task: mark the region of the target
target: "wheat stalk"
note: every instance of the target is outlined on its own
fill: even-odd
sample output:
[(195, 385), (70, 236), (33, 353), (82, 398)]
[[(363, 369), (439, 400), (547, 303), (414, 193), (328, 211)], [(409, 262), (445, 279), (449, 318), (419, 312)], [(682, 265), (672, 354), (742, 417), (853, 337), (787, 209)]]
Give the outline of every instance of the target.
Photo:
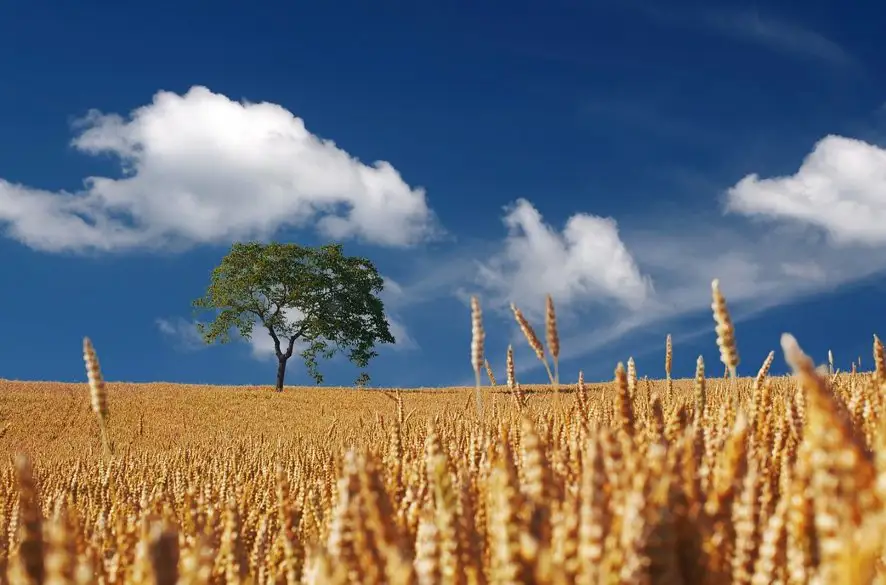
[(102, 443), (106, 456), (113, 456), (113, 447), (110, 440), (108, 430), (109, 412), (106, 387), (102, 375), (98, 358), (90, 339), (86, 336), (83, 341), (83, 356), (86, 369), (92, 409), (97, 418), (99, 424)]
[(484, 360), (485, 370), (491, 386), (495, 387), (497, 384), (493, 371), (488, 361), (489, 360)]
[(509, 391), (513, 392), (516, 384), (515, 369), (513, 350), (512, 346), (509, 343), (506, 356), (506, 366), (507, 386)]
[(533, 350), (538, 358), (544, 365), (550, 381), (553, 386), (554, 382), (554, 377), (549, 366), (545, 353), (544, 347), (533, 329), (521, 311), (517, 308), (515, 304), (511, 303), (511, 309), (517, 322), (529, 345)]
[(476, 383), (475, 394), (478, 421), (482, 415), (483, 406), (481, 392), (481, 370), (485, 361), (484, 356), (484, 348), (485, 334), (482, 321), (482, 313), (478, 298), (474, 295), (471, 299), (471, 320), (472, 330), (471, 353), (471, 361), (475, 374)]
[(736, 379), (737, 375), (737, 370), (740, 360), (736, 343), (733, 323), (724, 297), (719, 289), (719, 280), (715, 279), (712, 283), (712, 308), (714, 320), (716, 324), (717, 344), (720, 349), (721, 361), (728, 370), (730, 381), (731, 392), (734, 400), (738, 399)]
[(555, 392), (559, 393), (559, 363), (560, 345), (557, 327), (557, 321), (553, 301), (551, 296), (547, 294), (546, 301), (546, 312), (545, 316), (546, 334), (546, 341), (548, 350), (552, 358), (554, 368), (553, 379), (553, 383)]
[(671, 374), (672, 369), (673, 353), (672, 338), (669, 333), (666, 338), (666, 344), (665, 367), (668, 395), (673, 394), (673, 384)]

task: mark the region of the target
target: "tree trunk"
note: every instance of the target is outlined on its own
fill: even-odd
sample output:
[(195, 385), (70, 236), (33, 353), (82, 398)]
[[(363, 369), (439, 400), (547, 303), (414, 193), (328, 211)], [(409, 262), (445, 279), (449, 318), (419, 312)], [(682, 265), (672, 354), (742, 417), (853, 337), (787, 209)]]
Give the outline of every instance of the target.
[(283, 390), (285, 375), (287, 360), (289, 358), (282, 357), (278, 357), (278, 364), (277, 375), (276, 388), (275, 388), (277, 392), (282, 392)]

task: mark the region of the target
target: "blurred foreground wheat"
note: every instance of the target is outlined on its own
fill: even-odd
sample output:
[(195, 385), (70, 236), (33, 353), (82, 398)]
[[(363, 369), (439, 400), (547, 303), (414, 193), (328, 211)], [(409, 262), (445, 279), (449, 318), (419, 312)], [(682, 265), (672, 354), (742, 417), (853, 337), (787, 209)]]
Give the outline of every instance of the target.
[(782, 337), (782, 352), (796, 376), (769, 378), (772, 352), (755, 378), (738, 378), (734, 330), (716, 285), (713, 303), (721, 352), (730, 379), (707, 379), (701, 357), (694, 380), (671, 380), (672, 342), (667, 340), (665, 381), (638, 380), (635, 360), (617, 366), (612, 384), (561, 384), (558, 369), (559, 346), (552, 302), (548, 300), (546, 332), (553, 372), (539, 338), (515, 306), (517, 321), (558, 392), (522, 386), (515, 378), (512, 349), (508, 351), (506, 387), (479, 387), (481, 367), (495, 380), (484, 355), (478, 305), (474, 307), (472, 362), (478, 388), (421, 392), (309, 389), (278, 394), (257, 389), (104, 384), (92, 345), (84, 344), (90, 385), (7, 383), (0, 384), (0, 411), (10, 418), (0, 448), (9, 460), (0, 470), (0, 584), (41, 583), (330, 583), (455, 584), (510, 583), (841, 584), (886, 583), (881, 560), (886, 532), (886, 435), (882, 432), (886, 370), (882, 344), (875, 338), (873, 373), (842, 373), (817, 369), (790, 335)]

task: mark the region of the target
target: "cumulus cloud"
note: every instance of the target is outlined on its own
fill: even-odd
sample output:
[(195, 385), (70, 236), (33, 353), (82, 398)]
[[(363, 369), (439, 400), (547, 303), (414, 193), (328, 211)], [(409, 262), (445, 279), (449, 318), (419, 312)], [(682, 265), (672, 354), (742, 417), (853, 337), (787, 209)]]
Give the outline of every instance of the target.
[[(856, 283), (886, 271), (886, 258), (874, 218), (886, 207), (886, 197), (875, 197), (876, 176), (886, 176), (874, 170), (880, 155), (861, 158), (869, 163), (866, 167), (850, 156), (848, 161), (833, 161), (810, 179), (808, 158), (794, 177), (754, 181), (793, 185), (783, 193), (773, 188), (774, 199), (785, 193), (804, 213), (764, 215), (781, 221), (773, 224), (749, 221), (756, 214), (749, 208), (729, 207), (733, 213), (723, 215), (715, 208), (672, 216), (632, 217), (623, 223), (582, 213), (572, 215), (561, 230), (548, 224), (531, 202), (519, 200), (503, 215), (508, 234), (499, 242), (486, 242), (478, 252), (475, 242), (465, 243), (449, 259), (424, 261), (426, 275), (401, 285), (407, 296), (420, 286), (423, 298), (435, 298), (454, 293), (464, 301), (472, 288), (481, 294), (484, 308), (502, 307), (514, 299), (538, 329), (541, 325), (544, 293), (552, 293), (558, 310), (582, 309), (559, 321), (562, 360), (605, 354), (622, 361), (647, 342), (649, 329), (666, 330), (681, 339), (701, 334), (713, 335), (713, 323), (710, 319), (711, 281), (718, 277), (736, 323), (774, 308)], [(540, 368), (506, 311), (500, 314), (485, 313), (488, 340), (510, 340), (518, 353), (517, 370), (523, 372)], [(834, 209), (821, 201), (864, 201), (852, 215), (830, 217)], [(850, 149), (870, 153), (871, 145), (844, 139)], [(697, 194), (700, 200), (712, 201), (718, 189), (716, 185)], [(729, 190), (730, 197), (751, 193), (738, 185)], [(833, 222), (835, 235), (822, 230), (822, 222)], [(762, 205), (770, 199), (754, 199)]]
[[(707, 222), (696, 222), (692, 231), (649, 231), (631, 234), (631, 251), (637, 263), (656, 283), (655, 295), (638, 311), (624, 311), (589, 329), (567, 333), (562, 341), (564, 360), (593, 352), (655, 322), (674, 322), (676, 327), (683, 318), (710, 310), (710, 280), (719, 278), (736, 322), (808, 296), (824, 293), (886, 272), (886, 255), (882, 254), (886, 239), (886, 151), (859, 140), (829, 136), (818, 142), (793, 176), (762, 179), (756, 174), (749, 175), (727, 190), (726, 208), (732, 214)], [(781, 223), (762, 226), (748, 222), (743, 217), (762, 217)], [(660, 226), (676, 222), (661, 217)]]
[[(723, 220), (707, 225), (699, 225), (693, 233), (631, 233), (631, 250), (639, 266), (655, 280), (655, 292), (639, 310), (626, 307), (596, 314), (590, 319), (582, 318), (564, 321), (561, 333), (561, 360), (568, 360), (603, 351), (625, 351), (617, 358), (623, 360), (648, 341), (646, 331), (651, 327), (667, 327), (676, 339), (701, 333), (713, 335), (713, 322), (709, 320), (711, 299), (710, 284), (714, 278), (719, 278), (734, 321), (740, 323), (765, 311), (866, 278), (886, 268), (886, 260), (871, 254), (859, 254), (857, 249), (837, 249), (822, 240), (810, 245), (795, 233), (758, 230), (740, 219), (731, 223)], [(517, 369), (532, 370), (537, 368), (536, 360), (524, 359)]]
[(802, 223), (824, 230), (835, 244), (842, 246), (863, 244), (877, 246), (886, 244), (886, 150), (860, 140), (831, 135), (819, 141), (802, 163), (797, 172), (790, 176), (762, 179), (756, 174), (749, 174), (727, 192), (727, 210), (740, 214)]
[(87, 177), (82, 190), (72, 193), (41, 190), (0, 179), (0, 225), (8, 236), (36, 249), (49, 252), (91, 249), (101, 251), (228, 242), (233, 239), (266, 238), (282, 227), (312, 226), (331, 239), (354, 238), (384, 246), (408, 246), (440, 234), (423, 189), (410, 187), (390, 163), (382, 161), (367, 166), (334, 144), (309, 132), (303, 120), (276, 104), (237, 102), (197, 85), (183, 95), (159, 91), (151, 103), (133, 111), (129, 117), (93, 111), (77, 125), (80, 132), (73, 141), (74, 148), (88, 155), (109, 155), (120, 163), (121, 177)]
[(630, 252), (622, 241), (615, 220), (582, 213), (571, 215), (561, 233), (547, 223), (533, 205), (524, 199), (520, 199), (507, 210), (503, 221), (508, 230), (501, 251), (479, 267), (479, 284), (491, 293), (496, 303), (514, 301), (528, 312), (536, 311), (546, 294), (551, 294), (559, 307), (565, 309), (578, 303), (591, 301), (614, 302), (627, 307), (637, 308), (647, 300), (652, 290), (651, 280), (642, 274)]
[[(832, 136), (819, 141), (793, 176), (762, 179), (758, 174), (749, 175), (727, 190), (726, 216), (692, 220), (692, 230), (676, 230), (664, 226), (685, 224), (685, 218), (661, 217), (644, 228), (630, 223), (620, 229), (613, 220), (582, 214), (572, 215), (561, 233), (544, 222), (535, 207), (521, 199), (504, 217), (509, 231), (498, 253), (480, 267), (481, 284), (501, 298), (511, 298), (540, 314), (542, 296), (549, 291), (559, 306), (588, 305), (588, 301), (617, 300), (591, 315), (561, 321), (561, 359), (568, 360), (607, 348), (628, 351), (622, 342), (643, 340), (641, 331), (657, 323), (688, 335), (712, 331), (712, 326), (700, 329), (695, 317), (710, 311), (710, 280), (719, 278), (736, 322), (808, 296), (825, 293), (886, 271), (886, 227), (886, 150), (858, 140)], [(533, 370), (539, 366), (531, 357), (519, 361), (518, 370)], [(778, 223), (769, 226), (747, 220), (761, 217)]]

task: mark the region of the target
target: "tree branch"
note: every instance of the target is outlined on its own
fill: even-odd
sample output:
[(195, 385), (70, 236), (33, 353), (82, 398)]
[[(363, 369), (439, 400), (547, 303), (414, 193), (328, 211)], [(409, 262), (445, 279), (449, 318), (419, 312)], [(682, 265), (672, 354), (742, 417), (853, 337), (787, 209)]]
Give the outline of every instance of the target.
[[(284, 359), (284, 355), (281, 350), (280, 346), (280, 342), (279, 338), (273, 328), (269, 325), (265, 324), (266, 328), (271, 336), (274, 343), (274, 347), (276, 356), (280, 359)], [(286, 358), (290, 357), (287, 354)]]
[(311, 314), (306, 314), (303, 319), (300, 327), (298, 331), (291, 336), (289, 338), (287, 353), (283, 354), (287, 360), (292, 355), (295, 341), (303, 335), (307, 329), (308, 324), (308, 320), (311, 318)]

